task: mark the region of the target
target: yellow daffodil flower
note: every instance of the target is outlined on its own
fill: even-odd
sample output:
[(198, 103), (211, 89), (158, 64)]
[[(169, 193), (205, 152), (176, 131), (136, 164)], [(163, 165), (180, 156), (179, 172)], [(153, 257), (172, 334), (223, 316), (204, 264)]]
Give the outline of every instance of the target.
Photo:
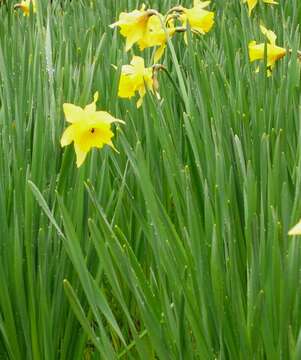
[(154, 63), (157, 63), (163, 55), (166, 47), (167, 37), (173, 36), (176, 30), (171, 20), (166, 28), (164, 26), (164, 20), (162, 16), (158, 15), (154, 15), (149, 18), (145, 34), (138, 42), (138, 45), (141, 51), (142, 51), (146, 48), (157, 46), (159, 46), (155, 53), (154, 58)]
[(114, 122), (124, 123), (123, 121), (115, 118), (108, 113), (103, 111), (96, 111), (96, 103), (98, 99), (98, 92), (96, 92), (94, 96), (94, 100), (91, 104), (87, 105), (84, 109), (78, 106), (68, 103), (63, 104), (63, 108), (66, 119), (71, 125), (66, 128), (61, 139), (61, 146), (64, 147), (74, 142), (74, 147), (77, 159), (77, 167), (80, 167), (83, 163), (89, 151), (93, 148), (101, 148), (106, 144), (115, 149), (115, 148), (111, 140), (114, 135), (111, 129), (111, 124)]
[(188, 21), (192, 31), (200, 34), (204, 34), (210, 31), (213, 26), (214, 22), (214, 12), (210, 11), (204, 10), (210, 3), (210, 1), (205, 1), (205, 2), (198, 0), (194, 0), (194, 4), (193, 8), (189, 9), (182, 7), (177, 8), (182, 10), (182, 14), (180, 15), (180, 19), (182, 22), (184, 27), (186, 27)]
[(110, 25), (111, 28), (120, 27), (120, 32), (126, 39), (126, 51), (132, 48), (132, 46), (144, 37), (147, 30), (148, 22), (151, 16), (158, 13), (154, 10), (145, 10), (144, 4), (140, 10), (135, 10), (131, 12), (127, 13), (124, 12), (120, 14), (118, 21)]
[(137, 108), (141, 107), (147, 89), (153, 92), (154, 91), (153, 72), (153, 68), (145, 68), (144, 59), (138, 56), (134, 56), (130, 64), (122, 66), (120, 80), (119, 85), (118, 96), (122, 98), (130, 98), (134, 96), (137, 91), (140, 97), (137, 103)]
[(280, 47), (276, 46), (276, 34), (272, 31), (267, 29), (263, 26), (260, 26), (261, 31), (267, 38), (269, 42), (265, 45), (264, 43), (257, 44), (256, 41), (251, 41), (248, 46), (249, 50), (249, 58), (251, 62), (258, 60), (264, 60), (265, 52), (265, 48), (266, 46), (267, 60), (267, 66), (271, 71), (274, 66), (276, 61), (285, 56), (287, 52), (285, 48)]
[(301, 219), (288, 233), (288, 235), (292, 236), (297, 235), (301, 235)]
[[(250, 17), (253, 9), (254, 9), (258, 2), (258, 0), (244, 0), (244, 3), (247, 3), (248, 7), (249, 15)], [(265, 3), (270, 4), (274, 4), (274, 5), (278, 4), (278, 3), (272, 0), (261, 0)]]
[(21, 3), (15, 5), (14, 8), (15, 9), (19, 8), (23, 11), (23, 15), (25, 16), (29, 16), (30, 14), (30, 6), (32, 6), (32, 9), (33, 13), (36, 13), (36, 1), (34, 0), (24, 0), (26, 1), (21, 1)]

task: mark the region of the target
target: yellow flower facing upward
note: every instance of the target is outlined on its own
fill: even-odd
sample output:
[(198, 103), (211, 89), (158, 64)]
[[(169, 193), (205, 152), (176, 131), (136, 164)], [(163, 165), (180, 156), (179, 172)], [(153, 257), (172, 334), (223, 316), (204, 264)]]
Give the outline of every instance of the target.
[(182, 7), (177, 8), (182, 10), (182, 14), (180, 15), (180, 19), (184, 27), (187, 27), (187, 23), (188, 21), (192, 31), (200, 34), (204, 34), (210, 31), (214, 24), (214, 17), (215, 15), (213, 11), (204, 10), (210, 3), (210, 1), (205, 1), (205, 2), (198, 0), (194, 0), (194, 4), (193, 8), (189, 9)]
[(30, 14), (30, 6), (32, 6), (32, 9), (33, 13), (36, 13), (36, 4), (35, 0), (24, 0), (14, 6), (14, 9), (18, 9), (19, 8), (23, 11), (23, 15), (25, 16), (29, 16)]
[(158, 13), (154, 10), (145, 10), (145, 6), (143, 5), (140, 10), (135, 10), (131, 12), (127, 13), (124, 12), (120, 14), (118, 21), (110, 25), (111, 28), (119, 27), (121, 35), (123, 35), (126, 39), (126, 51), (132, 48), (132, 46), (145, 36), (147, 30), (148, 22), (151, 16)]
[(63, 108), (66, 119), (71, 125), (66, 128), (61, 139), (61, 146), (64, 147), (74, 142), (74, 147), (76, 154), (76, 159), (77, 167), (80, 167), (83, 163), (89, 151), (93, 148), (101, 148), (106, 144), (115, 149), (115, 148), (111, 140), (114, 135), (111, 129), (111, 124), (114, 122), (124, 123), (123, 121), (115, 118), (105, 111), (96, 111), (96, 102), (98, 99), (98, 92), (96, 92), (94, 96), (94, 100), (91, 104), (87, 105), (84, 109), (78, 106), (68, 103), (63, 104)]
[[(253, 9), (254, 9), (258, 2), (258, 0), (244, 0), (244, 3), (247, 3), (248, 7), (249, 15), (250, 17)], [(278, 4), (278, 3), (272, 0), (262, 0), (264, 4), (265, 3), (270, 4), (274, 4), (274, 5)]]
[(265, 48), (266, 46), (267, 66), (271, 71), (275, 64), (275, 62), (285, 56), (287, 52), (285, 48), (280, 47), (276, 46), (276, 34), (272, 31), (267, 29), (263, 26), (260, 26), (261, 32), (265, 35), (268, 40), (267, 44), (263, 43), (257, 44), (256, 41), (251, 41), (248, 46), (249, 50), (249, 58), (251, 62), (258, 60), (264, 60), (265, 54)]
[(160, 15), (154, 15), (149, 18), (145, 34), (138, 42), (138, 45), (141, 51), (142, 51), (146, 48), (157, 46), (159, 46), (155, 53), (154, 58), (154, 63), (157, 63), (163, 55), (166, 47), (167, 38), (173, 36), (176, 30), (172, 21), (169, 22), (167, 27), (164, 27), (164, 18)]
[(153, 69), (150, 67), (145, 69), (144, 59), (135, 55), (129, 65), (123, 65), (121, 71), (121, 75), (119, 85), (118, 96), (122, 98), (130, 98), (134, 96), (137, 91), (140, 97), (137, 103), (137, 108), (141, 107), (147, 88), (154, 93)]

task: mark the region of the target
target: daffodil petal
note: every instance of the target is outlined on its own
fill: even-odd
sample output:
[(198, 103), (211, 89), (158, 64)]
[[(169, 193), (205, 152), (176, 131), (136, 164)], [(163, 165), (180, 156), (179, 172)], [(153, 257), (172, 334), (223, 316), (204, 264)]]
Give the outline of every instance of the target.
[(136, 104), (137, 109), (141, 107), (143, 102), (143, 97), (140, 97)]
[(80, 107), (69, 103), (64, 103), (63, 106), (64, 113), (66, 118), (67, 122), (71, 123), (75, 123), (80, 121), (84, 119), (85, 114), (84, 110)]
[(113, 149), (113, 150), (119, 154), (119, 152), (111, 141), (107, 144)]
[(142, 73), (144, 70), (145, 66), (144, 59), (140, 57), (136, 56), (134, 56), (131, 62), (131, 64), (134, 68), (134, 71), (140, 73)]
[(142, 31), (138, 29), (133, 29), (132, 31), (128, 33), (126, 39), (126, 43), (125, 50), (128, 51), (132, 48), (132, 47), (139, 39), (143, 37), (143, 31)]
[(263, 0), (263, 2), (269, 4), (278, 5), (278, 2), (271, 0)]
[(246, 1), (248, 5), (249, 16), (251, 16), (251, 14), (256, 5), (257, 5), (258, 1), (259, 0), (248, 0)]
[(297, 235), (301, 235), (301, 219), (288, 233), (288, 235), (292, 236)]
[(76, 155), (76, 164), (78, 168), (82, 165), (86, 158), (87, 154), (87, 152), (80, 149), (80, 147), (76, 144), (74, 144), (74, 147)]
[(156, 51), (154, 57), (154, 63), (156, 63), (160, 60), (164, 53), (166, 46), (166, 44), (162, 44)]
[(260, 25), (260, 29), (261, 31), (266, 37), (269, 41), (271, 45), (275, 45), (277, 37), (275, 33), (271, 30), (269, 30), (262, 25)]
[(65, 129), (61, 138), (61, 146), (63, 147), (68, 145), (74, 140), (75, 134), (74, 127), (71, 125)]
[(116, 122), (124, 124), (125, 122), (122, 120), (115, 118), (108, 113), (109, 112), (101, 111), (96, 111), (91, 117), (92, 121), (104, 123), (110, 124)]
[(87, 105), (84, 109), (85, 111), (94, 112), (96, 111), (96, 103), (99, 97), (99, 93), (97, 92), (95, 92), (94, 96), (93, 101), (92, 103)]
[(194, 7), (205, 8), (209, 6), (211, 2), (212, 1), (204, 1), (198, 0), (194, 0)]

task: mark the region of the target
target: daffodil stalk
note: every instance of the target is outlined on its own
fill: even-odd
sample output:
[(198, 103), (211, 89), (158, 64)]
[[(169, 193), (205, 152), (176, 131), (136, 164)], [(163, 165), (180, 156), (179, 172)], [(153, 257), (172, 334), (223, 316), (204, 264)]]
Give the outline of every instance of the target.
[[(152, 66), (153, 70), (153, 78), (156, 77), (159, 71), (163, 71), (167, 76), (173, 86), (178, 94), (181, 101), (184, 106), (185, 104), (185, 103), (180, 92), (178, 87), (173, 78), (170, 74), (168, 70), (164, 65), (160, 64), (156, 64)], [(156, 78), (155, 79), (156, 81)]]

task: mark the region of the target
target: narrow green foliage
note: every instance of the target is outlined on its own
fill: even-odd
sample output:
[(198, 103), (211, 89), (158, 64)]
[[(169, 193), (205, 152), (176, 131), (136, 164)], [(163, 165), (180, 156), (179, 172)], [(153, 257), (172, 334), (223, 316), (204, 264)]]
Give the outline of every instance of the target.
[[(288, 231), (301, 217), (301, 192), (300, 62), (297, 55), (300, 48), (301, 3), (297, 0), (281, 1), (276, 7), (260, 2), (249, 18), (246, 5), (236, 0), (214, 0), (209, 7), (215, 13), (215, 25), (208, 34), (199, 37), (188, 30), (186, 46), (181, 32), (170, 39), (162, 61), (167, 70), (159, 73), (160, 99), (147, 92), (141, 109), (136, 108), (136, 99), (118, 99), (118, 85), (121, 66), (129, 63), (134, 54), (145, 57), (146, 66), (152, 66), (153, 49), (147, 49), (142, 55), (136, 46), (126, 54), (123, 39), (118, 30), (109, 28), (122, 12), (140, 8), (143, 2), (136, 0), (55, 0), (51, 2), (38, 0), (38, 14), (26, 17), (7, 0), (0, 8), (0, 345), (0, 359), (63, 359), (123, 359), (201, 360), (301, 359), (301, 239), (287, 236)], [(82, 167), (76, 168), (73, 146), (61, 148), (60, 139), (66, 124), (63, 112), (63, 102), (86, 106), (97, 90), (101, 94), (97, 106), (127, 123), (123, 126), (113, 126), (114, 142), (119, 154), (108, 147), (91, 151)], [(259, 28), (260, 22), (277, 33), (277, 43), (291, 51), (277, 63), (271, 77), (266, 77), (266, 60), (257, 65), (249, 63), (248, 42), (264, 40)], [(146, 0), (146, 5), (164, 13), (179, 2), (172, 0)], [(180, 4), (190, 8), (193, 0), (184, 0)]]

